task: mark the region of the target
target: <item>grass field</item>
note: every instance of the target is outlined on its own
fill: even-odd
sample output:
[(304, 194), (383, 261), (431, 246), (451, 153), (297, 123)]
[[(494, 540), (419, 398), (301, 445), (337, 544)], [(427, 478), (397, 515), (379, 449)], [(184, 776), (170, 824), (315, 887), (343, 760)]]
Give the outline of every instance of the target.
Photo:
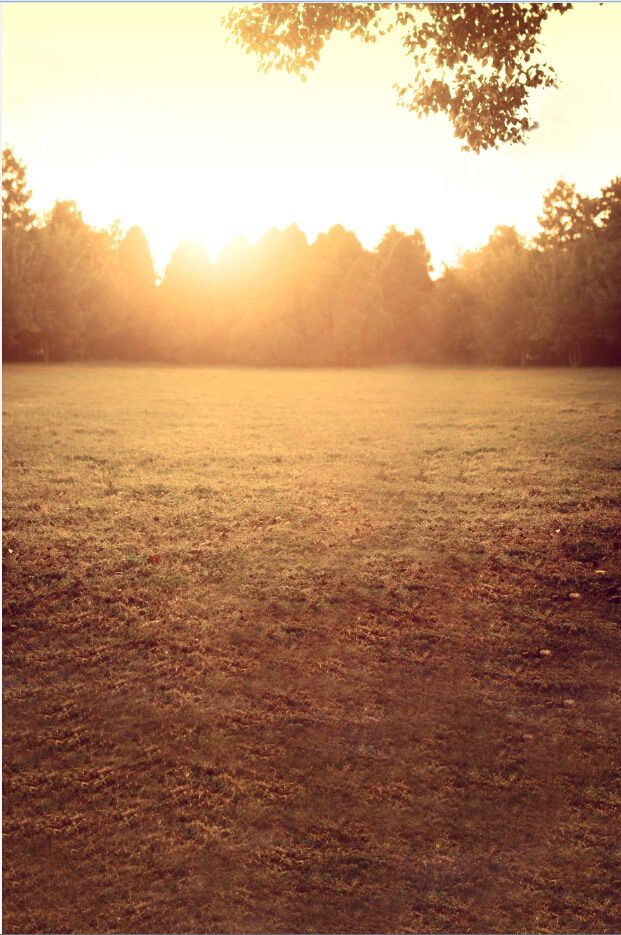
[(5, 366), (3, 400), (4, 570), (4, 932), (112, 933), (315, 932), (619, 932), (621, 927), (621, 633), (621, 379), (619, 371), (416, 369), (283, 371), (69, 366)]

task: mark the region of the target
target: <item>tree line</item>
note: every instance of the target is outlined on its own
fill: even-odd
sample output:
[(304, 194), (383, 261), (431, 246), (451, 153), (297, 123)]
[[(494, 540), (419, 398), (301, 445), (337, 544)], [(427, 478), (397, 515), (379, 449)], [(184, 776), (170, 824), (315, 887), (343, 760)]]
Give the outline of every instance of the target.
[(25, 167), (7, 146), (3, 151), (3, 357), (5, 361), (111, 360), (179, 363), (302, 366), (351, 366), (399, 362), (430, 363), (617, 365), (621, 363), (621, 178), (617, 177), (595, 199), (582, 196), (562, 179), (545, 195), (539, 233), (528, 242), (511, 227), (497, 227), (484, 247), (464, 253), (454, 267), (445, 266), (436, 281), (422, 232), (405, 233), (390, 226), (375, 249), (366, 251), (354, 233), (337, 224), (310, 244), (295, 223), (285, 230), (271, 229), (253, 246), (239, 233), (213, 262), (201, 242), (184, 240), (176, 248), (159, 282), (145, 233), (137, 225), (124, 232), (117, 221), (105, 230), (89, 226), (73, 201), (59, 201), (40, 218), (30, 210)]

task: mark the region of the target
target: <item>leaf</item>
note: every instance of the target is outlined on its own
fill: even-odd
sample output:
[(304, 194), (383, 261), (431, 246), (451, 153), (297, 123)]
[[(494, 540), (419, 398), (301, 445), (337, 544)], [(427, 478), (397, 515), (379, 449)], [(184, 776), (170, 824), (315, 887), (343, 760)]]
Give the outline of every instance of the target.
[(305, 74), (301, 74), (300, 77), (301, 80), (304, 84), (307, 80), (307, 78)]
[(160, 563), (160, 558), (161, 558), (160, 554), (155, 554), (148, 557), (148, 563), (152, 565), (156, 565)]

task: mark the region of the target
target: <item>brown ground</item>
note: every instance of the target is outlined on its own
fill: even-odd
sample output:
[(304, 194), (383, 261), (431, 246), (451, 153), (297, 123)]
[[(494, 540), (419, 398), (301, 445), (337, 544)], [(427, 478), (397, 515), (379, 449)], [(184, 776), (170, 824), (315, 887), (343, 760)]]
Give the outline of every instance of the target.
[(620, 810), (621, 384), (618, 371), (526, 371), (390, 368), (350, 372), (54, 366), (4, 368), (4, 680), (4, 932), (619, 932), (621, 883)]

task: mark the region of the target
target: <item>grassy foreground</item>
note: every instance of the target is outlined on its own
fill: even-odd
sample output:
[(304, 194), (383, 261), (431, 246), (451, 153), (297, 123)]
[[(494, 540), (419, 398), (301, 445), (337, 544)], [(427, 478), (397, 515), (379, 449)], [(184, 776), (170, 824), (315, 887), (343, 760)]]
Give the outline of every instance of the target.
[(3, 422), (4, 512), (4, 932), (196, 933), (227, 932), (619, 932), (621, 880), (621, 633), (621, 383), (619, 371), (524, 371), (394, 368), (352, 371), (281, 371), (67, 366), (4, 368)]

